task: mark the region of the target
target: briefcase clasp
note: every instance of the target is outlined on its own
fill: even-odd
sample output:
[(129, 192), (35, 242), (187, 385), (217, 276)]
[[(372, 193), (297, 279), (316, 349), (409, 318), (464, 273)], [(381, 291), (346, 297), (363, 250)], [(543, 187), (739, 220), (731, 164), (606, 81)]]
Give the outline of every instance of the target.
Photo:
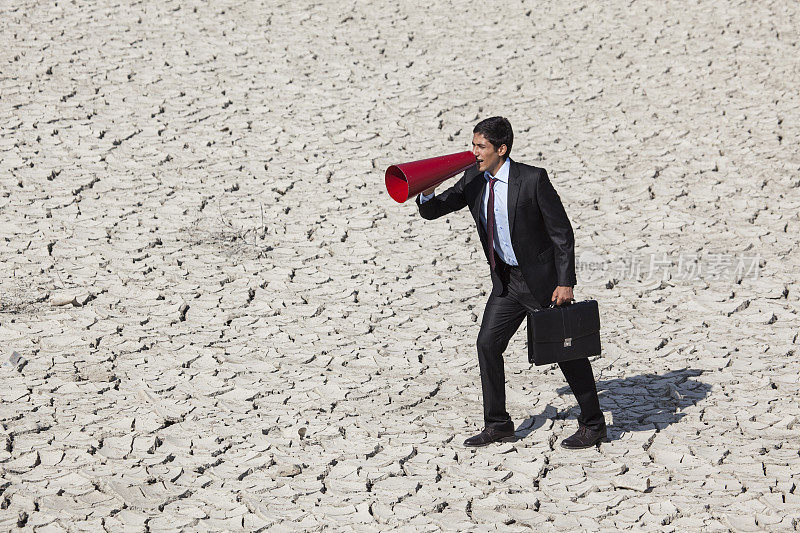
[(572, 338), (565, 338), (564, 343), (564, 347), (571, 347)]

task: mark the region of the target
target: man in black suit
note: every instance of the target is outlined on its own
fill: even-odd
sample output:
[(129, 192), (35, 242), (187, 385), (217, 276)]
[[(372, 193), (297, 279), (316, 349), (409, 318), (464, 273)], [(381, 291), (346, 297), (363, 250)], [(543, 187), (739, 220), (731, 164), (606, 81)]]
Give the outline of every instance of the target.
[[(505, 385), (503, 353), (510, 339), (528, 313), (549, 306), (552, 300), (558, 305), (572, 300), (575, 282), (574, 235), (565, 210), (544, 169), (515, 162), (508, 157), (513, 143), (513, 132), (509, 121), (502, 117), (494, 117), (478, 122), (473, 131), (473, 151), (479, 164), (467, 171), (458, 182), (437, 196), (433, 188), (423, 192), (416, 200), (421, 216), (429, 221), (466, 207), (471, 211), (489, 264), (493, 288), (486, 305), (477, 343), (484, 407), (484, 431), (464, 441), (465, 446), (481, 446), (512, 439), (515, 433), (514, 425), (505, 407)], [(580, 406), (579, 430), (560, 444), (570, 449), (591, 447), (606, 439), (606, 426), (599, 404), (594, 378), (589, 360), (582, 359), (558, 363)]]

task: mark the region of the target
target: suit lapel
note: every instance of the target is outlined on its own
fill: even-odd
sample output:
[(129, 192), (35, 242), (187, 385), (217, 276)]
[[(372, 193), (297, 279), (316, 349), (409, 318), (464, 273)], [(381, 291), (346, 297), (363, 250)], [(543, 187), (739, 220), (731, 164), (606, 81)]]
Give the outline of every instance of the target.
[(512, 236), (515, 222), (516, 209), (521, 183), (520, 173), (518, 164), (512, 160), (510, 167), (507, 204), (509, 223), (509, 231)]

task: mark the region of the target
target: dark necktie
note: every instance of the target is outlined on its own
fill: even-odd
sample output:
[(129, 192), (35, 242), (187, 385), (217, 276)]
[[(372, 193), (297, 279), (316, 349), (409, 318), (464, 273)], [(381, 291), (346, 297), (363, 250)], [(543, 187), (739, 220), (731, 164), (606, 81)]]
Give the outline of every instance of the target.
[(489, 183), (489, 193), (487, 205), (487, 215), (486, 213), (487, 223), (488, 241), (489, 255), (491, 270), (495, 270), (496, 266), (495, 262), (494, 239), (494, 227), (495, 223), (494, 216), (494, 188), (493, 190), (494, 183), (499, 180), (496, 178), (490, 178)]

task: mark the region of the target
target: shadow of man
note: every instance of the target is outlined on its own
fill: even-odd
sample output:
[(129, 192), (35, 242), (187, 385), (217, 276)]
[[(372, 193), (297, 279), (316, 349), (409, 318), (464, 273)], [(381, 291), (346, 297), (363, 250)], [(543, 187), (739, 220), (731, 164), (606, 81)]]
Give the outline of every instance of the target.
[[(603, 412), (611, 412), (613, 423), (607, 427), (609, 440), (619, 439), (623, 433), (635, 431), (661, 430), (685, 417), (684, 409), (696, 404), (709, 395), (713, 386), (694, 379), (702, 374), (704, 370), (685, 368), (671, 371), (663, 375), (647, 374), (598, 381), (597, 386), (600, 403)], [(516, 435), (518, 439), (524, 438), (532, 432), (541, 427), (549, 420), (561, 420), (577, 418), (577, 407), (560, 411), (548, 403), (541, 414), (531, 416), (518, 426)], [(571, 389), (567, 385), (556, 390), (559, 395), (571, 395)]]

